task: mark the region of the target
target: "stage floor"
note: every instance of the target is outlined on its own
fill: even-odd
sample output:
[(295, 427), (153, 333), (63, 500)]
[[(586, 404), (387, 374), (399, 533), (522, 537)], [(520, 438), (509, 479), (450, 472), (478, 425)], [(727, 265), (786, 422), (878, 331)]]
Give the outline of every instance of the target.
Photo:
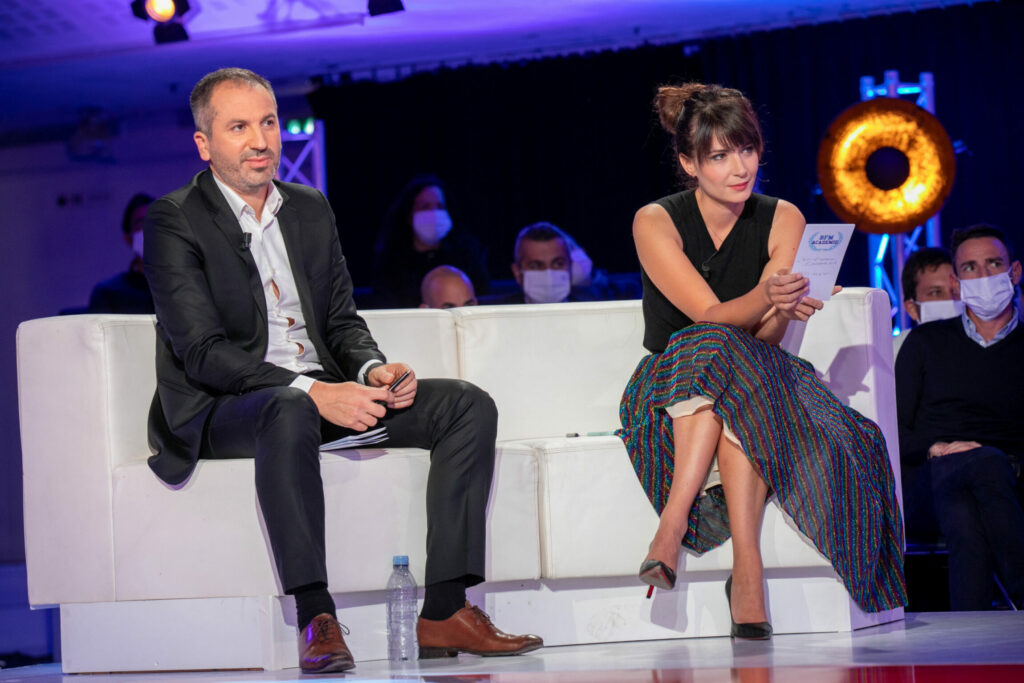
[(745, 683), (772, 681), (851, 681), (932, 683), (954, 681), (983, 681), (993, 683), (1024, 681), (1024, 612), (995, 612), (965, 613), (910, 613), (905, 621), (848, 633), (782, 635), (768, 642), (732, 641), (727, 638), (687, 639), (548, 648), (521, 657), (485, 658), (464, 655), (456, 659), (423, 661), (404, 669), (392, 669), (387, 661), (363, 662), (347, 675), (301, 676), (297, 669), (274, 672), (242, 671), (62, 676), (58, 664), (0, 670), (0, 681), (26, 681), (34, 683), (63, 680), (76, 683), (88, 683), (95, 680), (208, 682), (308, 680), (383, 681), (434, 681), (438, 683), (490, 682), (495, 683), (650, 683), (739, 681)]

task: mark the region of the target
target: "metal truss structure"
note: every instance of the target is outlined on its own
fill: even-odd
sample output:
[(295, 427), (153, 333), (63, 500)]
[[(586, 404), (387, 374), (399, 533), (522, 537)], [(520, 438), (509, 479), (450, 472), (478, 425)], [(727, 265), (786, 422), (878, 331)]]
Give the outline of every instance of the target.
[(316, 188), (327, 196), (324, 138), (324, 122), (317, 119), (310, 118), (303, 120), (292, 120), (281, 129), (282, 149), (278, 178), (283, 181), (300, 183)]
[[(907, 257), (922, 246), (941, 246), (941, 241), (939, 212), (921, 225), (906, 233), (894, 234), (869, 234), (868, 260), (872, 286), (887, 291), (890, 297), (893, 322), (893, 335), (898, 336), (909, 324), (909, 319), (901, 304), (907, 294), (902, 291), (900, 276)], [(900, 82), (898, 70), (885, 71), (883, 84), (876, 84), (873, 76), (862, 76), (860, 80), (860, 92), (862, 101), (883, 97), (901, 97), (915, 96), (915, 104), (931, 113), (935, 114), (934, 82), (933, 73), (921, 72), (917, 83)], [(923, 237), (926, 244), (919, 244)]]

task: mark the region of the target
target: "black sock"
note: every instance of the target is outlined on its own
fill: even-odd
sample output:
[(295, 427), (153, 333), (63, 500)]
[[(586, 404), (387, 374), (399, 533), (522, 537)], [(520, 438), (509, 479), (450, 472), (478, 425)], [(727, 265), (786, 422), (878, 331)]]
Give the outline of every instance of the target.
[(438, 621), (446, 620), (457, 612), (465, 607), (466, 598), (465, 591), (466, 585), (462, 577), (454, 580), (444, 581), (428, 585), (424, 588), (424, 602), (421, 614), (421, 618)]
[(325, 613), (335, 616), (335, 604), (325, 584), (321, 583), (315, 583), (299, 587), (288, 592), (294, 595), (297, 613), (297, 624), (300, 631), (304, 629), (316, 616)]

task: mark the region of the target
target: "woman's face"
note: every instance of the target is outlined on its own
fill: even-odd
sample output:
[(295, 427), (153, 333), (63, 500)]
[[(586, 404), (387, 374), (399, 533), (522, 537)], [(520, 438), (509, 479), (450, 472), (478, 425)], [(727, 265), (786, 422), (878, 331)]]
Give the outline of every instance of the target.
[(706, 195), (723, 203), (743, 203), (751, 196), (758, 169), (759, 157), (754, 146), (750, 145), (728, 149), (714, 136), (708, 157), (702, 162), (696, 163), (688, 157), (680, 154), (680, 162), (687, 173), (697, 178), (699, 187)]
[(429, 186), (424, 188), (418, 193), (414, 199), (412, 207), (412, 213), (423, 211), (429, 211), (442, 209), (446, 208), (445, 198), (441, 189), (436, 186)]

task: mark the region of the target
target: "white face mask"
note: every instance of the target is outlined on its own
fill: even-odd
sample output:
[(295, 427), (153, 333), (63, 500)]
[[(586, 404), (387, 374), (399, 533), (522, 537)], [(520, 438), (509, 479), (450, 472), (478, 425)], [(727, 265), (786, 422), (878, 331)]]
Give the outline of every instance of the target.
[(1006, 309), (1014, 295), (1014, 287), (1011, 280), (1009, 271), (988, 277), (960, 280), (960, 294), (963, 304), (980, 318), (987, 321), (995, 318)]
[(558, 303), (566, 300), (571, 290), (571, 278), (568, 270), (528, 270), (523, 272), (523, 287), (526, 303)]
[(143, 230), (139, 230), (132, 233), (132, 250), (137, 257), (141, 259), (143, 254)]
[(449, 232), (452, 226), (452, 220), (447, 210), (443, 209), (415, 211), (412, 217), (412, 225), (415, 234), (420, 241), (429, 246), (435, 246), (440, 243)]
[(923, 324), (927, 322), (952, 318), (960, 316), (964, 307), (962, 301), (952, 300), (929, 300), (931, 301), (916, 302), (919, 308), (919, 323)]
[(586, 287), (591, 284), (592, 266), (592, 261), (582, 248), (577, 246), (571, 250), (571, 286)]

